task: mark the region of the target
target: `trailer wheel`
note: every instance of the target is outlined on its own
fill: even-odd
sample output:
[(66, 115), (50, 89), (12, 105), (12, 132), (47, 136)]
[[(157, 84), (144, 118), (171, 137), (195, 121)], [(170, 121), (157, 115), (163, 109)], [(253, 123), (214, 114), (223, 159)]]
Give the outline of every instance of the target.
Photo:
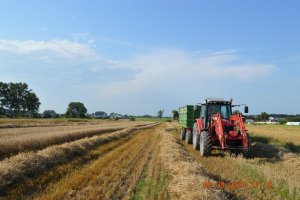
[(185, 140), (185, 138), (186, 132), (184, 128), (182, 128), (180, 132), (180, 138), (181, 140)]
[(191, 144), (192, 142), (192, 132), (189, 130), (187, 130), (186, 133), (185, 140), (187, 144)]
[(199, 150), (199, 148), (200, 136), (198, 132), (198, 128), (197, 123), (195, 123), (193, 129), (193, 149), (198, 150)]
[(202, 133), (201, 131), (200, 140), (200, 145), (199, 150), (200, 148), (200, 154), (202, 157), (206, 156), (210, 156), (211, 154), (212, 141), (211, 134), (209, 132), (203, 131)]

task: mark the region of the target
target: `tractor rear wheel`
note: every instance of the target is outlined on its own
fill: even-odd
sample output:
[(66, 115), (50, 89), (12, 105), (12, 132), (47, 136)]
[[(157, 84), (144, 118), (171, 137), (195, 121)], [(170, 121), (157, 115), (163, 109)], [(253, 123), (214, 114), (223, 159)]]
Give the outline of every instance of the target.
[(198, 150), (199, 150), (199, 148), (200, 136), (198, 132), (198, 128), (197, 123), (195, 123), (193, 129), (193, 149)]
[(199, 150), (200, 148), (200, 154), (203, 158), (205, 156), (209, 156), (211, 155), (211, 151), (212, 143), (211, 133), (204, 131), (202, 133), (201, 131), (200, 140), (200, 145)]
[(183, 140), (185, 139), (186, 132), (184, 128), (182, 128), (180, 132), (180, 139)]
[(185, 140), (187, 144), (191, 144), (192, 142), (192, 132), (189, 130), (187, 130), (186, 133)]

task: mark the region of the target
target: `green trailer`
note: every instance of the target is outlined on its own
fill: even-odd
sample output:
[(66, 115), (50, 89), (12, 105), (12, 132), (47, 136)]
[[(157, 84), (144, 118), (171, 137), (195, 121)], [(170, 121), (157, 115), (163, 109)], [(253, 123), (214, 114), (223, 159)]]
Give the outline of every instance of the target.
[(194, 124), (196, 119), (200, 117), (200, 111), (199, 109), (195, 111), (194, 110), (194, 106), (192, 105), (185, 105), (187, 106), (180, 107), (179, 110), (179, 123), (181, 127), (180, 133), (180, 137), (182, 140), (186, 139), (187, 143), (191, 143), (192, 139), (192, 133)]
[(198, 110), (194, 111), (194, 106), (192, 105), (185, 105), (187, 106), (180, 107), (179, 110), (179, 123), (181, 127), (189, 129), (192, 129), (196, 118), (199, 118), (200, 114), (200, 110)]

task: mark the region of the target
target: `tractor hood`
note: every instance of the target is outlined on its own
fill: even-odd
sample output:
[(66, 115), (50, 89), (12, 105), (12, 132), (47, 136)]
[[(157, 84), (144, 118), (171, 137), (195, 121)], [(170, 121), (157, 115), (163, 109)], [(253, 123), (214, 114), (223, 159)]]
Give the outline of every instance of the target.
[(225, 126), (233, 126), (229, 120), (223, 119), (222, 120), (222, 125)]

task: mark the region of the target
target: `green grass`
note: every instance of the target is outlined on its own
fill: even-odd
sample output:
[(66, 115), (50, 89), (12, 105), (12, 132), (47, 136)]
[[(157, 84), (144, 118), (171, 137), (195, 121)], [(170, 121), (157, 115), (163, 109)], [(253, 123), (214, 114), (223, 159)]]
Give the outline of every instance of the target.
[[(152, 153), (149, 162), (145, 167), (141, 177), (140, 179), (135, 186), (134, 195), (132, 199), (136, 200), (153, 199), (170, 199), (170, 195), (168, 191), (168, 185), (170, 177), (169, 173), (168, 173), (164, 167), (163, 167), (161, 158), (159, 156), (160, 148), (161, 147), (157, 145), (157, 146)], [(160, 135), (157, 135), (156, 140), (158, 144), (161, 138)]]
[(159, 122), (168, 122), (172, 119), (170, 118), (142, 118), (138, 117), (137, 116), (136, 121), (144, 121)]
[[(273, 180), (267, 180), (265, 176), (257, 171), (257, 169), (253, 168), (254, 167), (246, 163), (243, 163), (240, 167), (241, 172), (244, 176), (248, 177), (248, 180), (254, 181), (259, 183), (259, 187), (255, 189), (254, 187), (252, 190), (259, 190), (263, 193), (265, 197), (271, 199), (273, 198), (271, 192), (271, 191), (277, 193), (277, 195), (279, 195), (281, 199), (292, 199), (296, 198), (294, 197), (289, 196), (289, 188), (285, 185), (276, 183), (275, 184)], [(272, 184), (272, 189), (269, 189), (264, 186), (264, 182), (265, 184), (267, 182), (271, 182)], [(250, 187), (247, 188), (251, 188), (251, 185)]]
[(162, 193), (165, 198), (162, 199), (170, 199), (170, 195), (166, 192), (166, 189), (168, 185), (168, 175), (162, 171), (161, 171), (158, 177), (155, 177), (158, 179), (150, 179), (150, 178), (142, 180), (139, 181), (136, 186), (136, 192), (133, 198), (135, 200), (154, 199), (161, 199), (161, 197)]
[(272, 144), (280, 146), (285, 148), (295, 153), (300, 153), (300, 126), (277, 125), (246, 125), (246, 127), (249, 131), (252, 143), (253, 142), (260, 142), (266, 144)]

